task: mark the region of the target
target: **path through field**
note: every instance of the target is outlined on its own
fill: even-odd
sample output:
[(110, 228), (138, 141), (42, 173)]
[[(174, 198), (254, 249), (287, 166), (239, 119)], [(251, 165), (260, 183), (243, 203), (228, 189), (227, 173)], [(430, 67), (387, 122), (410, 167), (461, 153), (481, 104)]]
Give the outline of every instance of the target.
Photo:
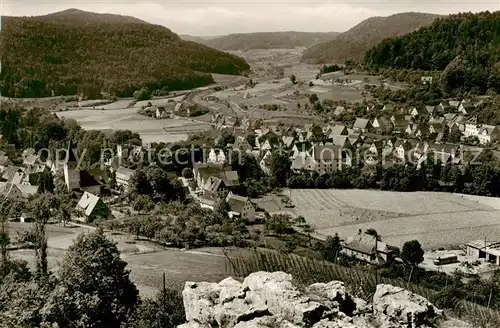
[(407, 240), (418, 239), (425, 249), (462, 245), (470, 241), (479, 239), (500, 240), (500, 198), (493, 198), (444, 193), (424, 192), (394, 192), (371, 190), (303, 189), (295, 189), (284, 193), (290, 195), (295, 207), (294, 212), (305, 217), (306, 221), (320, 234), (331, 235), (337, 233), (343, 238), (356, 234), (360, 229), (364, 231), (369, 228), (373, 228), (382, 235), (384, 241), (397, 246), (402, 246)]

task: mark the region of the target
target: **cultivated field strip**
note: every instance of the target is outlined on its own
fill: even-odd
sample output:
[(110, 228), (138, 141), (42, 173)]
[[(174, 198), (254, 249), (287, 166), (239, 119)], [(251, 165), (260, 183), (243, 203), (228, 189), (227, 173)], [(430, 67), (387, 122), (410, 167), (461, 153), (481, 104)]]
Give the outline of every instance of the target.
[(399, 246), (410, 239), (418, 239), (425, 248), (429, 249), (454, 245), (461, 245), (471, 240), (487, 238), (491, 240), (500, 240), (500, 209), (500, 199), (476, 196), (472, 197), (457, 194), (424, 192), (393, 192), (373, 190), (304, 189), (293, 189), (289, 194), (295, 207), (294, 212), (305, 217), (306, 221), (319, 233), (323, 235), (332, 235), (336, 233), (345, 238), (358, 233), (359, 229), (364, 230), (374, 227), (383, 237), (384, 241)]
[(378, 233), (382, 235), (383, 240), (390, 244), (401, 246), (408, 240), (417, 239), (425, 249), (436, 249), (440, 247), (457, 246), (462, 245), (470, 241), (479, 239), (500, 240), (500, 211), (477, 211), (472, 212), (430, 214), (418, 216), (403, 217), (382, 221), (375, 221), (368, 223), (340, 226), (319, 230), (317, 232), (324, 235), (331, 235), (336, 233), (345, 238), (353, 235), (357, 233), (359, 229), (365, 230), (369, 228), (375, 229)]

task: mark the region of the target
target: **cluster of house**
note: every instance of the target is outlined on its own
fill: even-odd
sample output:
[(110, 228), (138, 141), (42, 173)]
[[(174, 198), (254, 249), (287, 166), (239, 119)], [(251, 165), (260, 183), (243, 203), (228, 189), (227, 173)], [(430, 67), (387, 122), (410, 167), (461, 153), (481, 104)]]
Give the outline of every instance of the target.
[[(76, 158), (76, 150), (72, 142), (70, 141), (64, 158), (58, 160), (44, 159), (33, 149), (25, 149), (22, 154), (22, 164), (18, 166), (14, 165), (12, 161), (4, 152), (0, 152), (0, 197), (14, 201), (26, 201), (40, 190), (40, 175), (46, 170), (50, 170), (54, 178), (58, 176), (63, 176), (66, 189), (81, 195), (77, 207), (81, 215), (75, 219), (82, 221), (90, 221), (99, 217), (107, 219), (110, 215), (110, 210), (101, 197), (110, 186), (111, 180), (107, 170), (99, 168), (91, 169), (81, 169)], [(111, 171), (116, 174), (116, 185), (127, 188), (135, 171), (120, 166), (113, 160), (122, 155), (119, 151), (117, 156), (107, 162)]]
[(20, 201), (28, 198), (38, 192), (38, 181), (40, 173), (46, 168), (42, 165), (38, 164), (34, 149), (28, 149), (23, 152), (22, 157), (23, 161), (21, 165), (17, 166), (13, 162), (5, 152), (0, 151), (0, 175), (1, 179), (0, 186), (0, 193), (1, 197), (16, 201)]
[(228, 166), (223, 163), (214, 163), (209, 159), (207, 163), (199, 163), (193, 165), (193, 176), (197, 186), (196, 197), (202, 208), (214, 209), (215, 204), (218, 200), (222, 200), (226, 202), (228, 209), (228, 213), (231, 218), (239, 218), (247, 220), (251, 222), (255, 221), (256, 217), (256, 207), (248, 197), (239, 196), (237, 193), (240, 185), (238, 172), (233, 170)]
[(477, 123), (477, 117), (470, 115), (474, 108), (481, 105), (483, 102), (473, 102), (462, 100), (464, 101), (450, 101), (442, 102), (436, 106), (431, 106), (415, 107), (405, 113), (403, 112), (390, 116), (384, 115), (384, 112), (394, 111), (393, 105), (386, 105), (372, 106), (367, 110), (379, 109), (381, 114), (371, 121), (364, 119), (357, 119), (353, 127), (367, 131), (371, 131), (389, 134), (390, 133), (419, 138), (423, 138), (430, 137), (439, 143), (442, 140), (446, 129), (450, 133), (454, 132), (464, 137), (477, 137), (480, 144), (486, 144), (497, 141), (500, 135), (498, 126)]

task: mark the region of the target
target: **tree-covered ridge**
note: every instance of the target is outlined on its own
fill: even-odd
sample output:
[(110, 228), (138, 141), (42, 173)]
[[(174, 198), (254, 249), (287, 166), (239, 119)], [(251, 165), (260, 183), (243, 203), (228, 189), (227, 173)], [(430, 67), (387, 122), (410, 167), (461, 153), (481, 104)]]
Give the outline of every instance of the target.
[(134, 91), (146, 85), (151, 90), (166, 88), (171, 90), (186, 89), (206, 85), (214, 81), (209, 73), (239, 74), (249, 69), (248, 64), (239, 57), (218, 51), (196, 43), (184, 41), (168, 29), (157, 25), (129, 22), (122, 24), (113, 23), (67, 24), (48, 23), (35, 17), (2, 17), (1, 47), (2, 69), (0, 76), (2, 95), (14, 97), (32, 97), (51, 96), (53, 90), (56, 95), (77, 94), (77, 91), (86, 91), (87, 95), (98, 94), (101, 90), (120, 96), (132, 96)]
[(120, 24), (120, 25), (133, 23), (136, 24), (149, 24), (149, 23), (134, 17), (114, 14), (98, 13), (88, 12), (72, 8), (66, 10), (45, 15), (31, 17), (34, 19), (44, 22), (49, 23), (66, 24), (74, 26), (77, 25), (102, 24)]
[(421, 27), (431, 24), (439, 15), (423, 13), (408, 12), (393, 15), (386, 17), (371, 17), (361, 22), (349, 30), (338, 35), (334, 40), (326, 42), (319, 43), (304, 51), (302, 61), (313, 63), (335, 63), (340, 64), (348, 60), (360, 61), (364, 58), (365, 52), (386, 38), (402, 35), (413, 31)]
[(247, 33), (232, 34), (208, 39), (201, 42), (202, 43), (217, 49), (226, 50), (238, 50), (261, 49), (307, 47), (309, 47), (316, 43), (328, 41), (333, 39), (339, 34), (336, 32), (306, 32), (286, 31), (284, 32), (269, 32)]
[(463, 13), (439, 19), (432, 25), (421, 29), (407, 35), (385, 40), (367, 52), (365, 60), (368, 65), (374, 68), (386, 67), (431, 70), (443, 70), (441, 81), (445, 88), (463, 91), (474, 90), (480, 92), (485, 92), (489, 89), (500, 91), (500, 11), (491, 13), (485, 12), (476, 14), (468, 13)]

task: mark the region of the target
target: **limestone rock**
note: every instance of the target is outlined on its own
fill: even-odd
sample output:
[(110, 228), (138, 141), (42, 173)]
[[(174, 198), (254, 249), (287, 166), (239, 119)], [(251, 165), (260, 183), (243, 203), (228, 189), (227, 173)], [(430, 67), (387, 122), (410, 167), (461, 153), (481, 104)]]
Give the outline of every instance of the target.
[(323, 305), (317, 302), (312, 301), (301, 293), (292, 283), (292, 276), (283, 272), (276, 272), (272, 273), (264, 272), (258, 272), (249, 275), (243, 282), (243, 286), (249, 289), (268, 306), (269, 310), (273, 315), (278, 316), (295, 324), (299, 324), (312, 325), (321, 320), (323, 315), (328, 309)]
[(183, 328), (263, 328), (267, 327), (282, 328), (385, 328), (463, 327), (454, 322), (444, 320), (443, 314), (424, 298), (401, 288), (388, 285), (378, 285), (372, 303), (370, 304), (349, 294), (343, 282), (316, 283), (302, 290), (294, 286), (291, 275), (281, 272), (258, 272), (248, 276), (243, 283), (229, 277), (219, 283), (186, 283), (183, 295), (187, 323), (178, 327)]
[(218, 284), (202, 282), (198, 283), (192, 282), (186, 282), (182, 295), (183, 295), (183, 300), (186, 316), (186, 320), (190, 322), (193, 321), (203, 324), (207, 324), (209, 325), (215, 322), (215, 310), (214, 306), (218, 301), (221, 289)]
[(388, 328), (405, 326), (414, 327), (419, 327), (432, 326), (438, 320), (442, 318), (442, 312), (432, 305), (428, 300), (421, 296), (410, 292), (402, 288), (381, 284), (377, 286), (373, 301), (373, 308), (374, 314), (382, 325)]
[(267, 316), (258, 318), (248, 321), (239, 322), (234, 328), (262, 328), (266, 327), (281, 328), (300, 328), (300, 326), (292, 324), (288, 321), (279, 318), (274, 316)]
[(356, 314), (371, 312), (371, 307), (369, 307), (365, 301), (353, 297), (346, 291), (345, 284), (339, 281), (332, 281), (328, 283), (315, 283), (308, 287), (308, 292), (323, 299), (322, 303), (326, 305), (330, 308), (334, 307), (339, 309), (339, 311), (349, 316), (352, 316)]

